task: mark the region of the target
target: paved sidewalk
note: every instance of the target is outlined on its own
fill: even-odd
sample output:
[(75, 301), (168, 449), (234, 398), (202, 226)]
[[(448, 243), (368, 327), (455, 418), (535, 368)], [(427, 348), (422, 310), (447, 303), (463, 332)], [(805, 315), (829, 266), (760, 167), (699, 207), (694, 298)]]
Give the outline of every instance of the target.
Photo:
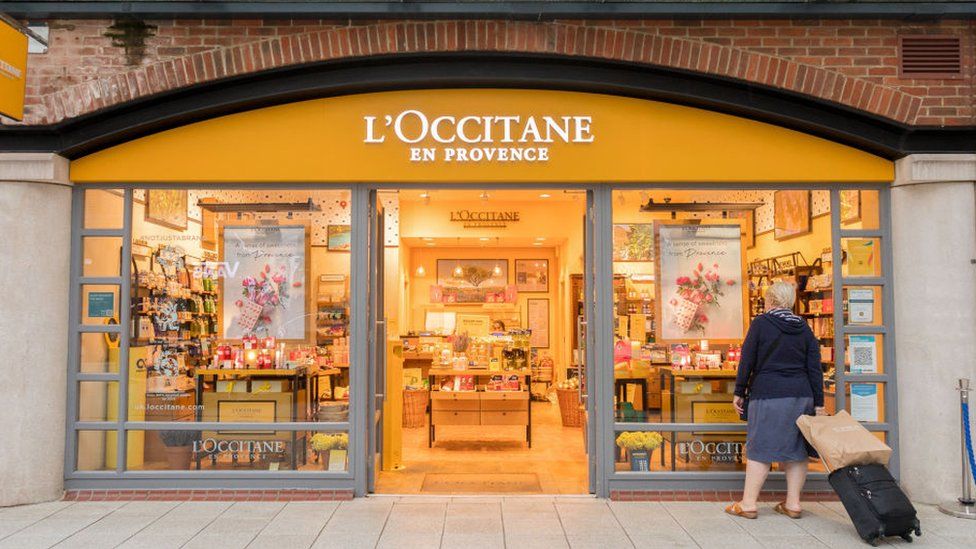
[[(719, 503), (683, 502), (642, 503), (601, 501), (590, 498), (534, 497), (477, 498), (379, 497), (340, 502), (56, 502), (0, 509), (0, 547), (21, 549), (54, 547), (101, 548), (119, 547), (132, 548), (321, 548), (394, 547), (399, 549), (449, 547), (472, 549), (499, 547), (542, 549), (553, 547), (593, 548), (664, 547), (714, 548), (803, 547), (859, 548), (869, 547), (858, 539), (839, 503), (810, 503), (805, 517), (797, 522), (775, 514), (767, 504), (755, 522), (725, 515)], [(976, 521), (953, 519), (928, 506), (919, 506), (924, 535), (911, 546), (945, 548), (976, 547)], [(907, 545), (895, 537), (891, 545)]]

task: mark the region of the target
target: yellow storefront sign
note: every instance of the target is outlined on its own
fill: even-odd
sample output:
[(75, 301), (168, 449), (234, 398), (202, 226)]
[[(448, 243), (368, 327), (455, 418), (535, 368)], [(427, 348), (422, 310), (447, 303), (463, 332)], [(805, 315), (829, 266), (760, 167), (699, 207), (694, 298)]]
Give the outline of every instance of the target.
[(28, 45), (28, 37), (4, 21), (0, 20), (0, 114), (19, 121), (23, 119)]
[(771, 183), (884, 182), (893, 180), (893, 163), (863, 151), (786, 128), (716, 112), (661, 102), (597, 94), (538, 90), (460, 89), (385, 92), (319, 99), (237, 113), (164, 131), (88, 155), (71, 163), (71, 177), (76, 182), (459, 182), (483, 183), (714, 182)]

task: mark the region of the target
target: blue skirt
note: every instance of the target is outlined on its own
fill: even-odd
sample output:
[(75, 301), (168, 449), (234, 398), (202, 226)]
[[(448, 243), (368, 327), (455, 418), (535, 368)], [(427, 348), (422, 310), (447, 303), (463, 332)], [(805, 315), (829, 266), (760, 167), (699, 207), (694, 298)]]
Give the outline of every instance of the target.
[(795, 422), (802, 415), (812, 415), (814, 411), (813, 399), (809, 397), (785, 397), (781, 398), (750, 400), (748, 411), (747, 440), (746, 449), (747, 459), (764, 463), (799, 461), (805, 461), (810, 457), (817, 457), (816, 453), (806, 442)]

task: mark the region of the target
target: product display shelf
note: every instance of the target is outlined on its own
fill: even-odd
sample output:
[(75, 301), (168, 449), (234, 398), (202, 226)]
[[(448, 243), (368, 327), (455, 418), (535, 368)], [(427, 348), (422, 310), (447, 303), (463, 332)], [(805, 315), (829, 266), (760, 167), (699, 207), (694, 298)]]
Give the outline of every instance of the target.
[[(532, 447), (531, 432), (532, 417), (529, 391), (532, 376), (530, 371), (508, 370), (431, 368), (428, 373), (431, 416), (428, 434), (428, 447), (432, 447), (436, 439), (436, 425), (503, 425), (524, 426), (527, 446)], [(495, 375), (516, 376), (525, 379), (519, 390), (488, 390), (444, 391), (436, 389), (438, 377), (459, 376), (489, 377)]]
[[(131, 321), (130, 347), (157, 347), (181, 365), (179, 374), (201, 364), (217, 334), (217, 278), (207, 277), (199, 267), (204, 260), (184, 253), (179, 248), (155, 247), (133, 242), (130, 307)], [(149, 364), (150, 373), (172, 375), (159, 369), (161, 365)], [(156, 325), (170, 329), (157, 331)], [(169, 318), (159, 318), (166, 313)]]
[(349, 353), (348, 339), (350, 314), (349, 298), (349, 277), (342, 274), (321, 274), (317, 280), (316, 305), (316, 344), (329, 360), (326, 366), (330, 369), (338, 369), (338, 373), (329, 376), (331, 400), (335, 400), (335, 389), (338, 383), (348, 379)]

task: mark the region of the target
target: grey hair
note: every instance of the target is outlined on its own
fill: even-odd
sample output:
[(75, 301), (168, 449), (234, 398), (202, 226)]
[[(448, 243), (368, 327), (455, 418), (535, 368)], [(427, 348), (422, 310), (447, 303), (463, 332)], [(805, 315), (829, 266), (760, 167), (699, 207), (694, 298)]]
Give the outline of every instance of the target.
[(792, 283), (784, 281), (777, 281), (771, 285), (766, 289), (764, 293), (767, 309), (778, 308), (792, 309), (796, 299), (796, 287)]

